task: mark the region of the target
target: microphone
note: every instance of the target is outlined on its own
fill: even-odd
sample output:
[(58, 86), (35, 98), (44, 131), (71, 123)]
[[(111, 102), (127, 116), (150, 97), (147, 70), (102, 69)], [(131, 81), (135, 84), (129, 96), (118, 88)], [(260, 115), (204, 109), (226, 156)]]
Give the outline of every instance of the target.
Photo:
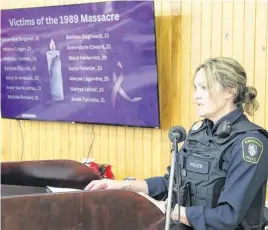
[(169, 131), (168, 135), (169, 139), (172, 143), (176, 143), (183, 142), (186, 138), (186, 132), (184, 128), (180, 126), (176, 126), (172, 127)]
[[(176, 157), (178, 153), (178, 148), (177, 143), (182, 142), (186, 139), (186, 132), (184, 128), (180, 126), (175, 126), (170, 129), (168, 134), (169, 140), (173, 143), (172, 154), (172, 159), (170, 172), (169, 179), (168, 195), (167, 202), (166, 215), (165, 226), (165, 230), (169, 230), (170, 228), (170, 218), (171, 211), (172, 199), (173, 193), (172, 195), (173, 190), (174, 176), (175, 169), (176, 167), (177, 180), (179, 180), (179, 165), (176, 159), (178, 157)], [(179, 189), (177, 192), (177, 203), (180, 208), (179, 191)], [(178, 219), (177, 228), (179, 230), (180, 228), (180, 222)], [(180, 216), (180, 210), (178, 207), (178, 216)], [(178, 187), (180, 183), (178, 181)]]

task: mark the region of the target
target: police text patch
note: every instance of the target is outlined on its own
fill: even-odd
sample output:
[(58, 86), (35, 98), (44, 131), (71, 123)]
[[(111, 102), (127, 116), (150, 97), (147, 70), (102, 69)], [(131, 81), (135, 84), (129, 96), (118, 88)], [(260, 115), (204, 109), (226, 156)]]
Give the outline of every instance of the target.
[(195, 159), (187, 158), (186, 165), (186, 169), (193, 172), (197, 172), (203, 174), (207, 174), (209, 171), (209, 162), (204, 161)]
[(261, 141), (256, 138), (250, 137), (248, 137), (242, 140), (242, 149), (243, 159), (248, 162), (256, 164), (259, 160), (263, 152), (263, 145)]

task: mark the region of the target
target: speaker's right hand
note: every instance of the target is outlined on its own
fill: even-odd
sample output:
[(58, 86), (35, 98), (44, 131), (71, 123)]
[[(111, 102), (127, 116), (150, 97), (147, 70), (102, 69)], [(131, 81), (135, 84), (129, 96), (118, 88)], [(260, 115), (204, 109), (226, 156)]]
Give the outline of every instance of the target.
[(89, 183), (85, 188), (84, 190), (94, 190), (111, 189), (122, 189), (124, 187), (124, 183), (121, 182), (123, 181), (119, 181), (108, 179), (103, 179), (99, 180), (94, 180)]

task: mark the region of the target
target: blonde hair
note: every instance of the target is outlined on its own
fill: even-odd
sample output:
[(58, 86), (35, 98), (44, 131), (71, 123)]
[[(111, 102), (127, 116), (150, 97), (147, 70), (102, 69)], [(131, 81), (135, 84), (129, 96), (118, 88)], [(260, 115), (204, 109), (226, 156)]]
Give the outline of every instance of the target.
[(205, 71), (207, 86), (209, 91), (211, 92), (211, 88), (215, 85), (216, 82), (220, 84), (224, 89), (231, 89), (229, 90), (235, 89), (236, 91), (234, 102), (238, 107), (243, 107), (244, 111), (250, 115), (254, 115), (254, 112), (258, 109), (259, 105), (256, 99), (257, 94), (257, 90), (251, 86), (247, 86), (247, 78), (246, 73), (243, 67), (235, 60), (231, 58), (223, 57), (219, 57), (213, 58), (208, 59), (203, 63), (196, 68), (195, 75), (201, 68)]

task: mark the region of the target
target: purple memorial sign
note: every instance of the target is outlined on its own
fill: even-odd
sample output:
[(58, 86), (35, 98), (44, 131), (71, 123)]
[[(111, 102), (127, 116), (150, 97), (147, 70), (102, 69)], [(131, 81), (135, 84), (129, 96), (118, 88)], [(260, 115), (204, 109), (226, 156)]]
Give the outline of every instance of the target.
[(52, 121), (60, 121), (148, 127), (159, 127), (158, 86), (156, 52), (154, 6), (152, 1), (116, 1), (49, 7), (43, 7), (22, 9), (2, 10), (1, 19), (1, 84), (1, 110), (3, 118), (26, 119)]

